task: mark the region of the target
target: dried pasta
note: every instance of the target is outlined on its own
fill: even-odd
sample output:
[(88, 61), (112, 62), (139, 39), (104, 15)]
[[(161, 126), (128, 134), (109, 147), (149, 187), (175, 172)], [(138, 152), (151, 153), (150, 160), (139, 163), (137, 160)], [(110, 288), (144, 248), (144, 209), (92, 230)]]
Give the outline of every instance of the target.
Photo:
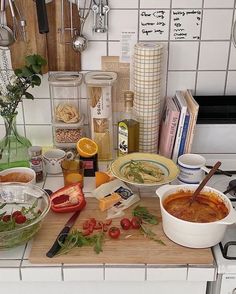
[(160, 168), (153, 164), (149, 162), (143, 161), (136, 161), (132, 160), (124, 167), (123, 172), (123, 174), (127, 179), (137, 183), (157, 183), (163, 180), (164, 178), (164, 174), (162, 170)]

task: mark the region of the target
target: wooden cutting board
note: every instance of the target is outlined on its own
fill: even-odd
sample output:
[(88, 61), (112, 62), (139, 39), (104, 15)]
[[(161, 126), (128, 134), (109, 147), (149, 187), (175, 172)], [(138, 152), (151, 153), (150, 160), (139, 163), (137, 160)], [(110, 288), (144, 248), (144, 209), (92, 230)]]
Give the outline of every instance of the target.
[[(72, 214), (58, 214), (50, 212), (43, 223), (42, 227), (33, 240), (32, 247), (29, 258), (30, 262), (35, 263), (62, 263), (85, 264), (99, 264), (103, 263), (118, 264), (182, 264), (196, 264), (213, 265), (213, 257), (210, 248), (204, 249), (192, 249), (180, 246), (171, 241), (164, 235), (161, 224), (152, 227), (152, 230), (156, 232), (157, 236), (164, 241), (165, 246), (151, 240), (147, 239), (137, 230), (122, 231), (122, 236), (118, 239), (107, 239), (103, 246), (103, 252), (96, 254), (91, 247), (79, 248), (75, 248), (66, 255), (62, 255), (54, 258), (49, 258), (45, 255), (53, 243), (56, 237), (64, 225)], [(79, 229), (84, 220), (93, 217), (99, 220), (104, 220), (107, 213), (101, 213), (98, 207), (98, 201), (93, 198), (87, 198), (87, 206), (81, 213), (74, 227)], [(154, 198), (143, 198), (139, 203), (139, 205), (147, 207), (149, 211), (155, 214), (160, 218), (159, 199)], [(125, 212), (127, 217), (131, 216), (132, 207)], [(120, 219), (114, 219), (112, 225), (119, 225)], [(124, 237), (131, 234), (129, 238)]]
[[(35, 1), (23, 0), (15, 0), (16, 4), (20, 9), (26, 21), (26, 29), (27, 41), (25, 42), (19, 39), (10, 47), (13, 70), (14, 69), (21, 67), (25, 64), (25, 56), (32, 54), (39, 54), (47, 60), (47, 66), (45, 66), (43, 72), (52, 71), (81, 71), (81, 57), (80, 53), (74, 51), (70, 43), (71, 39), (70, 33), (67, 28), (70, 28), (70, 5), (69, 1), (63, 1), (64, 17), (64, 22), (62, 22), (61, 12), (62, 10), (62, 1), (52, 1), (47, 4), (46, 3), (49, 28), (49, 33), (45, 34), (40, 34), (38, 31), (37, 14)], [(79, 20), (77, 8), (76, 4), (72, 4), (72, 15), (73, 27), (79, 29)], [(7, 21), (8, 25), (13, 29), (13, 22), (9, 6), (6, 7)], [(62, 33), (63, 28), (65, 28), (65, 33)]]

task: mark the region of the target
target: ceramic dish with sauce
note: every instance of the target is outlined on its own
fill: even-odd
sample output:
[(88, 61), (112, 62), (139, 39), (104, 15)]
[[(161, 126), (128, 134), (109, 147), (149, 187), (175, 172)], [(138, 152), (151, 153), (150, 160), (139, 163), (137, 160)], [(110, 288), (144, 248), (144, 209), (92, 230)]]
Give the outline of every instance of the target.
[(180, 245), (192, 248), (205, 248), (213, 246), (220, 242), (223, 239), (227, 226), (236, 222), (236, 212), (227, 196), (215, 189), (207, 186), (204, 187), (195, 203), (190, 204), (190, 197), (199, 185), (164, 185), (156, 190), (156, 193), (160, 199), (160, 203), (163, 229), (168, 238)]
[(110, 168), (113, 176), (127, 183), (135, 186), (148, 187), (153, 187), (169, 183), (175, 179), (179, 175), (179, 170), (176, 164), (171, 160), (163, 156), (157, 154), (143, 153), (130, 153), (132, 154), (125, 155), (118, 158), (112, 162)]
[(14, 182), (30, 184), (35, 184), (36, 180), (36, 175), (35, 171), (30, 168), (24, 167), (14, 167), (16, 168), (12, 168), (6, 169), (0, 172), (0, 183), (5, 183)]

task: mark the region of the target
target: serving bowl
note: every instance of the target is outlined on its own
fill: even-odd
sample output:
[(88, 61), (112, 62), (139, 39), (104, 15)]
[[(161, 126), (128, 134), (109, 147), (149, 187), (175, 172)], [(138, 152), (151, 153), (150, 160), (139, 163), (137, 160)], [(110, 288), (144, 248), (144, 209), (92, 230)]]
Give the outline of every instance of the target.
[(223, 239), (227, 226), (232, 224), (236, 222), (236, 212), (233, 207), (228, 197), (221, 192), (215, 189), (208, 186), (204, 187), (201, 193), (206, 193), (206, 195), (212, 193), (218, 197), (223, 203), (228, 210), (228, 214), (222, 219), (216, 221), (204, 223), (186, 221), (178, 218), (169, 213), (165, 208), (163, 204), (165, 199), (169, 196), (178, 192), (185, 191), (189, 191), (194, 192), (199, 185), (164, 185), (156, 190), (156, 193), (160, 199), (160, 204), (162, 219), (162, 224), (164, 232), (169, 239), (180, 245), (192, 248), (205, 248), (213, 246), (220, 242)]
[(16, 168), (12, 168), (6, 169), (0, 172), (0, 183), (13, 182), (18, 182), (22, 183), (35, 184), (36, 182), (36, 174), (34, 170), (30, 168), (26, 167), (14, 167)]
[(36, 185), (17, 183), (1, 183), (0, 186), (0, 249), (5, 249), (17, 246), (25, 243), (33, 237), (37, 233), (41, 226), (43, 220), (47, 214), (50, 208), (50, 199), (47, 193)]
[[(134, 186), (143, 187), (156, 187), (170, 182), (177, 178), (178, 174), (179, 174), (179, 170), (176, 164), (171, 160), (163, 156), (157, 154), (145, 153), (132, 153), (125, 155), (118, 158), (111, 163), (110, 168), (112, 175), (126, 183), (130, 184)], [(161, 175), (162, 174), (160, 178), (154, 174), (154, 179), (150, 180), (147, 174), (144, 178), (143, 175), (139, 171), (139, 166), (137, 169), (134, 165), (135, 174), (139, 173), (138, 177), (132, 177), (127, 176), (127, 167), (129, 168), (130, 164), (135, 165), (139, 164), (143, 165), (143, 169), (150, 170), (150, 166), (160, 171)], [(152, 177), (152, 172), (150, 174)]]

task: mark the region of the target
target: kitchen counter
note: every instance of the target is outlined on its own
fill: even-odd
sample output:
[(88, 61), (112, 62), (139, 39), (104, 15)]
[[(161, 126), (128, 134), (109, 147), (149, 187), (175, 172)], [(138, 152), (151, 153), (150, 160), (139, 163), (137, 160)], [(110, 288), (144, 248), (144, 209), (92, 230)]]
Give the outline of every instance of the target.
[[(88, 293), (107, 293), (111, 291), (115, 294), (121, 291), (133, 293), (163, 293), (167, 294), (172, 293), (178, 294), (188, 293), (197, 294), (206, 293), (207, 281), (211, 281), (215, 280), (216, 272), (216, 268), (214, 264), (191, 264), (187, 263), (183, 264), (117, 264), (67, 264), (63, 263), (53, 264), (32, 264), (29, 260), (29, 255), (32, 244), (32, 240), (25, 245), (10, 250), (0, 251), (0, 281), (1, 291), (6, 290), (11, 293), (32, 293), (32, 291), (37, 294), (43, 292), (48, 293), (56, 291), (58, 293), (77, 293), (78, 291)], [(48, 176), (40, 186), (48, 189), (55, 190), (63, 186), (63, 178), (61, 174), (56, 176)], [(91, 192), (95, 187), (95, 178), (85, 178), (84, 191), (86, 197), (91, 197)], [(141, 197), (155, 196), (155, 190), (137, 190)]]

